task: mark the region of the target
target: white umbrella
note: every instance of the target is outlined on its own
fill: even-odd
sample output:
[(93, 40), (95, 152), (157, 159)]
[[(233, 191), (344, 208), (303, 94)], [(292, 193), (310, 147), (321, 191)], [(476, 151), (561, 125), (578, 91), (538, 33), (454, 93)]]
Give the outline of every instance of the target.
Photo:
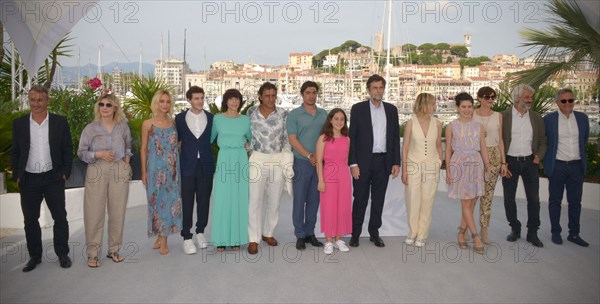
[(46, 59), (58, 43), (88, 11), (93, 15), (92, 11), (100, 8), (95, 1), (36, 1), (14, 0), (2, 0), (2, 7), (1, 20), (16, 48), (26, 69), (30, 75), (35, 75)]

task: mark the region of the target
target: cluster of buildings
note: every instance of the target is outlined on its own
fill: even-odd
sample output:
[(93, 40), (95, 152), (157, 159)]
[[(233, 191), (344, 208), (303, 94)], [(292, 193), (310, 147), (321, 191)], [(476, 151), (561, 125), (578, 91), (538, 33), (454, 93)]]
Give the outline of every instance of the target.
[[(214, 62), (208, 71), (192, 72), (186, 62), (172, 58), (156, 61), (155, 76), (161, 78), (174, 88), (176, 93), (182, 100), (185, 89), (194, 85), (203, 87), (209, 98), (221, 95), (227, 88), (236, 88), (248, 99), (255, 99), (259, 86), (266, 81), (272, 82), (278, 86), (280, 96), (297, 96), (302, 83), (308, 80), (315, 81), (321, 85), (321, 99), (324, 106), (348, 102), (353, 103), (367, 97), (366, 84), (368, 77), (375, 73), (385, 75), (386, 71), (379, 66), (376, 58), (368, 48), (358, 48), (350, 52), (342, 52), (336, 55), (327, 55), (323, 62), (323, 67), (316, 69), (313, 65), (313, 54), (309, 52), (289, 54), (288, 65), (276, 66), (269, 66), (254, 64), (241, 64), (230, 61), (222, 61)], [(456, 94), (463, 91), (474, 93), (482, 86), (490, 86), (496, 88), (505, 80), (509, 74), (533, 68), (533, 62), (531, 58), (520, 59), (515, 55), (497, 54), (490, 61), (484, 62), (477, 66), (467, 66), (461, 67), (457, 60), (449, 64), (423, 65), (410, 64), (390, 65), (388, 85), (388, 100), (397, 104), (400, 108), (409, 107), (418, 93), (425, 92), (432, 93), (441, 101), (452, 100)], [(588, 92), (598, 77), (598, 73), (582, 71), (565, 75), (557, 86), (568, 86), (579, 92)], [(345, 73), (335, 73), (333, 68), (339, 64), (344, 64)]]
[[(326, 101), (336, 102), (343, 99), (362, 99), (367, 97), (366, 88), (366, 81), (373, 73), (386, 74), (376, 63), (371, 55), (358, 53), (342, 53), (336, 58), (326, 58), (325, 61), (343, 59), (348, 63), (344, 74), (336, 74), (325, 69), (317, 70), (312, 67), (312, 53), (290, 53), (288, 65), (278, 66), (267, 66), (255, 64), (239, 64), (232, 61), (219, 61), (212, 64), (210, 70), (202, 72), (192, 72), (187, 64), (180, 60), (171, 58), (156, 61), (155, 76), (163, 79), (175, 89), (177, 95), (182, 95), (187, 88), (193, 85), (202, 86), (209, 96), (220, 96), (227, 88), (235, 88), (250, 98), (254, 96), (263, 82), (269, 81), (277, 85), (281, 94), (298, 95), (303, 81), (314, 80), (322, 86), (321, 97)], [(389, 67), (388, 100), (397, 102), (399, 106), (408, 101), (412, 101), (419, 92), (430, 92), (442, 100), (448, 100), (458, 93), (464, 91), (473, 93), (483, 86), (499, 87), (509, 74), (533, 68), (533, 64), (524, 60), (519, 60), (516, 55), (495, 55), (491, 61), (485, 62), (478, 66), (466, 66), (462, 69), (457, 61), (449, 64), (427, 65), (405, 64)], [(591, 72), (580, 72), (566, 75), (562, 85), (573, 88), (580, 92), (587, 92), (594, 84), (598, 74)]]

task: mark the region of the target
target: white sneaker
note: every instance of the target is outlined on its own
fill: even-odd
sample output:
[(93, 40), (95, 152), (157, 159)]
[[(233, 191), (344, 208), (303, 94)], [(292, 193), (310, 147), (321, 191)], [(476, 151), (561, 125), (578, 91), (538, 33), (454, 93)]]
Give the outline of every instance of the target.
[(347, 246), (343, 240), (337, 240), (335, 243), (336, 247), (342, 252), (347, 252), (349, 251), (349, 247)]
[(413, 238), (407, 237), (404, 242), (407, 245), (412, 245), (416, 242), (415, 241)]
[(419, 247), (423, 247), (425, 244), (425, 240), (421, 239), (417, 239), (414, 244), (414, 246)]
[(184, 240), (183, 245), (183, 252), (189, 255), (194, 254), (197, 252), (196, 247), (191, 239), (186, 239), (188, 240)]
[(197, 243), (199, 248), (202, 249), (203, 249), (207, 248), (208, 244), (205, 238), (203, 233), (198, 233), (196, 236)]
[(334, 243), (328, 242), (326, 243), (325, 244), (324, 248), (324, 252), (327, 256), (328, 255), (332, 254), (334, 249), (333, 244)]

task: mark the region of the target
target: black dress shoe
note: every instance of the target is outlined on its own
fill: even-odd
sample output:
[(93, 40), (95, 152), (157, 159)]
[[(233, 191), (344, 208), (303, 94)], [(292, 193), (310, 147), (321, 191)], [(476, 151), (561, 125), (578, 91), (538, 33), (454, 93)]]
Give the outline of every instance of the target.
[(352, 247), (358, 247), (359, 245), (359, 238), (357, 237), (352, 236), (349, 242), (349, 245)]
[(556, 233), (557, 234), (552, 234), (552, 235), (551, 239), (553, 243), (559, 245), (563, 244), (563, 240), (560, 234)]
[(63, 268), (70, 268), (72, 264), (72, 262), (68, 255), (63, 255), (58, 257), (59, 259), (60, 267)]
[(376, 237), (372, 236), (370, 237), (370, 241), (374, 243), (375, 246), (380, 247), (385, 247), (385, 243), (383, 241), (380, 237)]
[(528, 234), (526, 238), (527, 242), (531, 243), (533, 246), (541, 248), (543, 247), (543, 243), (539, 239), (537, 235), (538, 234)]
[(588, 247), (589, 245), (587, 242), (582, 239), (577, 235), (569, 235), (566, 239), (574, 243), (583, 247)]
[(41, 263), (41, 258), (36, 257), (32, 257), (27, 263), (25, 267), (21, 270), (24, 272), (28, 272), (36, 268), (37, 265)]
[(519, 231), (511, 231), (511, 233), (507, 236), (506, 240), (510, 242), (514, 242), (521, 237), (521, 236)]
[(319, 247), (323, 246), (323, 243), (319, 241), (318, 240), (315, 236), (316, 235), (311, 235), (304, 238), (305, 242), (307, 242), (311, 244), (312, 246)]
[(296, 247), (298, 250), (302, 250), (306, 249), (305, 240), (304, 238), (298, 238), (296, 243)]

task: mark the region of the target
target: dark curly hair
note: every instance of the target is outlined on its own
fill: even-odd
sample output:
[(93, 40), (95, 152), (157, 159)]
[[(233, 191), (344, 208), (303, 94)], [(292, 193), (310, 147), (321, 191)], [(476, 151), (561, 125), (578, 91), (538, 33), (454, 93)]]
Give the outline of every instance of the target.
[(348, 132), (348, 127), (347, 123), (348, 121), (347, 116), (343, 109), (339, 108), (334, 108), (329, 112), (326, 120), (322, 128), (321, 134), (325, 135), (324, 139), (326, 140), (324, 141), (332, 141), (334, 140), (333, 133), (333, 126), (331, 122), (336, 113), (343, 113), (345, 122), (343, 127), (341, 130), (341, 134), (344, 136), (348, 136), (349, 130)]
[(261, 98), (262, 94), (267, 90), (275, 90), (276, 94), (277, 92), (277, 88), (273, 83), (269, 82), (264, 82), (260, 87), (258, 91), (258, 98), (261, 105), (263, 102)]
[(193, 96), (194, 93), (198, 93), (205, 94), (204, 89), (198, 86), (191, 86), (187, 91), (185, 95), (187, 100), (191, 100)]
[(239, 113), (243, 104), (243, 97), (241, 93), (236, 89), (229, 89), (227, 90), (226, 90), (224, 94), (223, 94), (221, 106), (221, 112), (225, 112), (228, 110), (227, 101), (232, 98), (238, 98), (240, 101), (240, 105), (237, 110)]
[(464, 100), (469, 100), (473, 105), (474, 101), (473, 97), (469, 94), (465, 92), (461, 92), (455, 96), (455, 102), (457, 107), (461, 105), (459, 104)]

